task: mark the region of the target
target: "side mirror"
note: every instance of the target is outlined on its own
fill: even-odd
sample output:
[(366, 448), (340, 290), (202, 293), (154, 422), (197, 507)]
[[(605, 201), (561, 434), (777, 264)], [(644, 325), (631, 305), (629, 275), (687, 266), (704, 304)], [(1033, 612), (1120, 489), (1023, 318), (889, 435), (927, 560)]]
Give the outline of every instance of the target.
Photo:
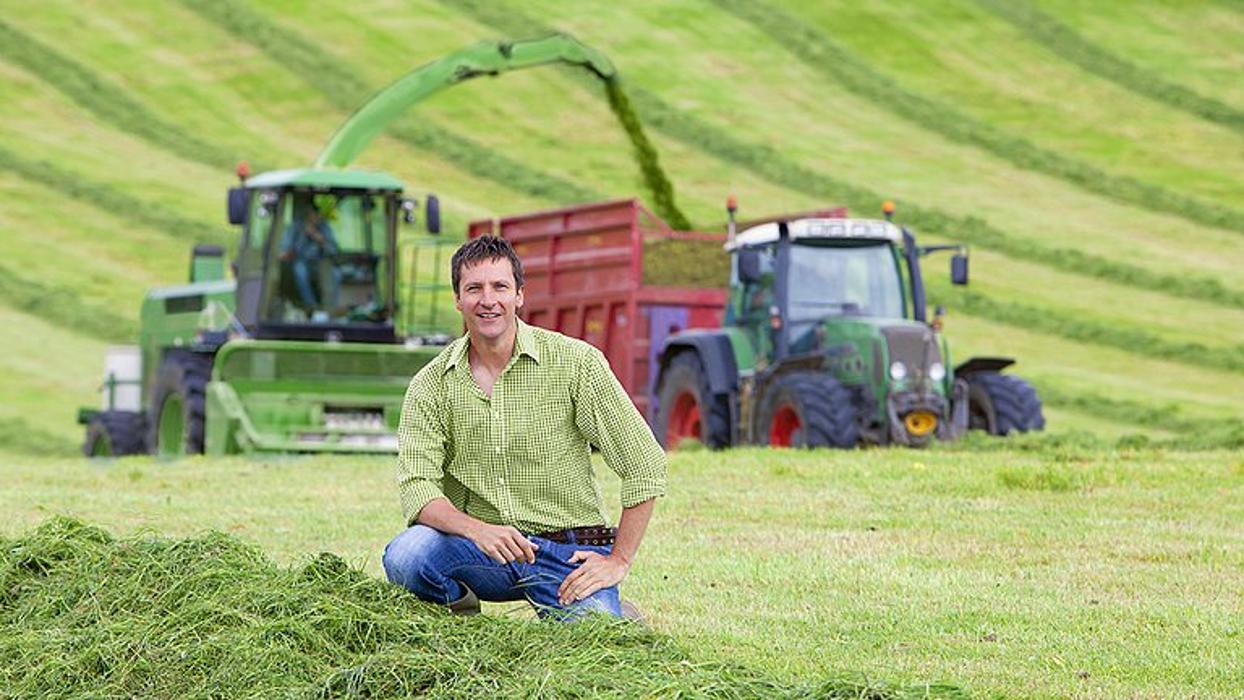
[(430, 194), (426, 197), (425, 208), (425, 221), (428, 232), (432, 234), (439, 234), (441, 231), (441, 222), (439, 206), (439, 200), (436, 195)]
[(741, 282), (749, 284), (759, 283), (762, 276), (759, 251), (743, 249), (737, 253), (738, 276)]
[(967, 285), (969, 278), (969, 267), (968, 256), (963, 254), (957, 254), (951, 257), (951, 282), (955, 285)]
[(244, 187), (233, 187), (228, 190), (227, 197), (227, 210), (228, 220), (231, 225), (245, 225), (247, 222), (247, 214), (249, 206), (250, 193), (248, 189)]

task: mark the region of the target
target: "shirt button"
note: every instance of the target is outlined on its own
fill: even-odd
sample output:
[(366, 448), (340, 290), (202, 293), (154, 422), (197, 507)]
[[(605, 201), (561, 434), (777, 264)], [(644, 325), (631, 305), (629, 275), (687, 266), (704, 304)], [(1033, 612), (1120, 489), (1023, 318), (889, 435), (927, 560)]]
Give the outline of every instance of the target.
[(499, 454), (503, 451), (502, 450), (501, 446), (496, 446), (495, 448), (495, 452), (498, 454)]
[(499, 477), (498, 482), (500, 485), (504, 485), (505, 483), (505, 482), (504, 478), (500, 478)]
[(499, 411), (494, 410), (493, 412), (493, 416), (494, 418), (499, 420), (501, 417), (501, 415)]

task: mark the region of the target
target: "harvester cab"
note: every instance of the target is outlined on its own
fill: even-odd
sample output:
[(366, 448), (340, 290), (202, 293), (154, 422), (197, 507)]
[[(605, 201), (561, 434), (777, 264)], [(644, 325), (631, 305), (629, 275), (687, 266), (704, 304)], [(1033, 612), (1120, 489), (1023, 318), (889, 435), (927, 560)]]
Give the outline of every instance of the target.
[[(248, 336), (260, 339), (395, 342), (397, 237), (399, 222), (414, 223), (417, 202), (403, 197), (400, 183), (384, 174), (359, 171), (330, 173), (314, 170), (281, 171), (248, 178), (240, 167), (241, 185), (228, 191), (229, 220), (243, 231), (234, 265), (237, 282), (236, 318)], [(434, 194), (426, 197), (426, 228), (432, 234), (440, 231), (439, 204)]]
[[(920, 258), (933, 252), (952, 251), (951, 283), (968, 284), (968, 254), (964, 245), (919, 246), (911, 231), (892, 222), (893, 206), (887, 203), (885, 220), (818, 214), (774, 218), (735, 228), (735, 202), (730, 199), (727, 247), (732, 259), (729, 295), (721, 331), (695, 331), (669, 338), (663, 350), (655, 426), (667, 444), (689, 436), (714, 447), (742, 443), (794, 446), (852, 447), (860, 443), (924, 446), (935, 439), (952, 440), (973, 427), (999, 435), (1043, 428), (1040, 401), (1027, 381), (998, 372), (1014, 362), (1008, 358), (975, 358), (952, 368), (948, 343), (940, 331), (940, 316), (930, 322)], [(693, 426), (687, 435), (678, 426)]]

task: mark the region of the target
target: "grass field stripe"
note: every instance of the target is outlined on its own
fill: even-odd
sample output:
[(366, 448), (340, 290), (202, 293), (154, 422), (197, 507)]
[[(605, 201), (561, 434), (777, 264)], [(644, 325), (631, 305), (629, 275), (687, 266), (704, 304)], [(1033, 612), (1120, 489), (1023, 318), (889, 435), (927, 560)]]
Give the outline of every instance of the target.
[(77, 290), (61, 286), (46, 285), (17, 273), (0, 263), (0, 299), (7, 306), (81, 334), (113, 342), (132, 342), (138, 333), (138, 325), (135, 319), (125, 318), (97, 305), (87, 303)]
[(75, 454), (78, 445), (66, 440), (63, 436), (46, 431), (31, 425), (20, 417), (0, 417), (0, 443), (5, 450), (27, 455), (50, 456), (67, 456)]
[(96, 181), (76, 173), (71, 172), (45, 160), (35, 161), (24, 158), (0, 146), (0, 166), (25, 178), (126, 220), (141, 224), (171, 237), (195, 243), (201, 242), (227, 245), (235, 241), (224, 225), (214, 226), (200, 220), (186, 218), (158, 204), (127, 195), (114, 185)]
[(1040, 147), (1025, 139), (1007, 133), (940, 102), (912, 92), (866, 64), (824, 32), (810, 28), (802, 21), (771, 5), (754, 0), (710, 0), (716, 5), (753, 25), (772, 38), (796, 58), (853, 93), (876, 104), (922, 128), (935, 132), (953, 141), (978, 147), (1022, 169), (1038, 172), (1064, 180), (1082, 189), (1135, 207), (1182, 217), (1190, 221), (1244, 233), (1244, 211), (1179, 193), (1129, 176), (1112, 174), (1080, 161)]
[[(359, 73), (341, 59), (330, 55), (293, 31), (270, 21), (243, 4), (232, 0), (205, 3), (192, 0), (183, 0), (183, 4), (201, 17), (262, 52), (295, 75), (303, 77), (308, 85), (322, 93), (330, 102), (347, 113), (353, 112), (376, 91), (355, 76)], [(430, 152), (470, 174), (527, 195), (563, 204), (603, 199), (604, 195), (592, 189), (537, 169), (496, 152), (472, 140), (421, 120), (406, 119), (390, 126), (387, 132), (395, 138), (417, 148)]]
[(1070, 27), (1044, 12), (1027, 0), (975, 0), (977, 4), (991, 11), (1012, 25), (1028, 38), (1082, 69), (1106, 79), (1135, 93), (1244, 134), (1244, 113), (1226, 104), (1177, 84), (1168, 82), (1086, 39)]
[(1237, 418), (1206, 419), (1185, 416), (1180, 404), (1171, 402), (1158, 404), (1109, 397), (1088, 390), (1070, 391), (1058, 384), (1047, 381), (1034, 381), (1043, 403), (1051, 407), (1072, 410), (1121, 423), (1133, 424), (1139, 427), (1152, 428), (1178, 433), (1187, 433), (1244, 431), (1244, 421)]
[(964, 314), (1037, 333), (1064, 338), (1076, 342), (1119, 349), (1136, 355), (1171, 361), (1194, 367), (1206, 367), (1235, 372), (1244, 371), (1244, 345), (1209, 347), (1196, 342), (1179, 343), (1164, 340), (1152, 334), (1136, 328), (1123, 328), (1103, 322), (1081, 318), (1067, 312), (1044, 309), (1013, 302), (997, 300), (969, 291), (950, 294), (934, 293), (942, 302)]
[(110, 125), (183, 158), (214, 167), (232, 170), (240, 158), (215, 144), (206, 142), (162, 119), (123, 90), (89, 69), (0, 19), (0, 57), (25, 69)]

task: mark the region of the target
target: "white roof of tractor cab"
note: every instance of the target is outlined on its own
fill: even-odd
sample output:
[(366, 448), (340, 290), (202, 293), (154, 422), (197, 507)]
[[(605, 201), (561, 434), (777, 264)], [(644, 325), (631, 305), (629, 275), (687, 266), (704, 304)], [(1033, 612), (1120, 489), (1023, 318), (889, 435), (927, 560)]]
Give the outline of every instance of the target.
[[(895, 243), (902, 243), (902, 232), (897, 226), (887, 221), (870, 219), (826, 218), (806, 218), (787, 222), (788, 231), (792, 240), (808, 239), (843, 239), (889, 241)], [(729, 250), (777, 241), (779, 237), (779, 224), (775, 222), (768, 222), (747, 229), (737, 234), (733, 243), (726, 246)]]

